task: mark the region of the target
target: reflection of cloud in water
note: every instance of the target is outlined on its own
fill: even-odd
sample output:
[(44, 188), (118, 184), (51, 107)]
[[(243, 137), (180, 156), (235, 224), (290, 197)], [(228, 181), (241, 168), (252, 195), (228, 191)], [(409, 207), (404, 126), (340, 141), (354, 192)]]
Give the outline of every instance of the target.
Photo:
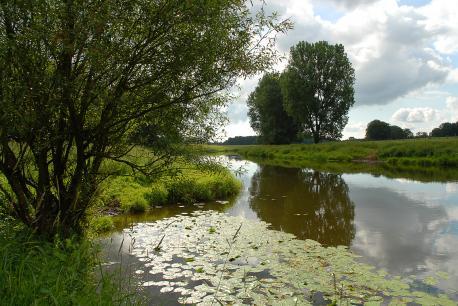
[[(430, 207), (422, 205), (386, 188), (350, 188), (350, 195), (357, 208), (355, 222), (357, 230), (357, 235), (351, 247), (362, 255), (371, 250), (367, 256), (370, 261), (391, 271), (405, 272), (414, 270), (416, 266), (423, 264), (426, 258), (433, 255), (432, 246), (436, 228), (447, 223), (447, 215), (444, 209), (440, 207)], [(433, 222), (439, 222), (431, 230), (429, 225)], [(359, 232), (363, 232), (366, 237), (360, 240)]]
[(447, 193), (452, 194), (458, 194), (458, 183), (446, 183), (445, 185), (445, 189)]
[(252, 219), (259, 219), (271, 223), (273, 227), (296, 235), (301, 238), (310, 238), (328, 244), (342, 244), (351, 243), (352, 249), (362, 256), (362, 260), (383, 268), (394, 274), (413, 274), (419, 276), (432, 275), (440, 270), (450, 273), (450, 279), (440, 283), (440, 288), (458, 288), (458, 183), (425, 183), (401, 179), (390, 179), (382, 176), (376, 177), (369, 174), (346, 174), (340, 175), (321, 173), (311, 170), (265, 166), (259, 166), (249, 161), (245, 166), (246, 170), (241, 176), (244, 186), (241, 194), (233, 205), (227, 212), (233, 215), (240, 215)]
[(376, 177), (368, 174), (344, 174), (343, 177), (348, 184), (354, 187), (369, 188), (386, 188), (392, 192), (400, 194), (412, 201), (417, 202), (430, 207), (442, 207), (445, 205), (449, 205), (453, 206), (458, 204), (458, 191), (454, 192), (454, 188), (458, 189), (458, 183), (426, 183), (402, 179), (392, 179), (381, 176)]

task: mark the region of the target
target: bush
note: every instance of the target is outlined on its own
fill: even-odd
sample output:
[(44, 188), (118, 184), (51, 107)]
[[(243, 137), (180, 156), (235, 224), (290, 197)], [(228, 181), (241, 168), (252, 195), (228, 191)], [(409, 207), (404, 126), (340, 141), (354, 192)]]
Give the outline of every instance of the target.
[(161, 184), (157, 183), (152, 186), (150, 191), (145, 195), (146, 200), (148, 201), (149, 205), (162, 205), (167, 203), (168, 199), (169, 192), (168, 191), (163, 184)]
[(95, 233), (104, 233), (109, 231), (113, 229), (114, 228), (114, 224), (112, 218), (108, 216), (100, 216), (92, 219), (90, 223), (90, 229)]

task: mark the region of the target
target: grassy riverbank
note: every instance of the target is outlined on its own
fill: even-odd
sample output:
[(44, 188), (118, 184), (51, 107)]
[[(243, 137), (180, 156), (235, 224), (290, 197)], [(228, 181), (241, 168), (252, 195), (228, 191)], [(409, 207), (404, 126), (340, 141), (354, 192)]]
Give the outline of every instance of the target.
[(411, 168), (414, 167), (458, 167), (458, 137), (450, 138), (431, 138), (402, 140), (380, 141), (353, 141), (331, 142), (319, 144), (266, 145), (228, 146), (208, 146), (209, 151), (224, 153), (236, 153), (248, 158), (275, 160), (279, 162), (283, 161), (287, 161), (291, 163), (309, 162), (320, 163), (335, 162), (344, 163), (356, 162), (371, 163), (383, 163), (397, 167)]
[(192, 164), (185, 167), (176, 164), (179, 174), (167, 175), (158, 180), (151, 180), (141, 175), (114, 177), (104, 182), (100, 189), (101, 191), (97, 197), (97, 207), (117, 207), (123, 212), (141, 212), (145, 211), (150, 207), (171, 204), (190, 204), (198, 202), (203, 202), (215, 200), (223, 200), (234, 195), (239, 191), (241, 184), (228, 169), (221, 167), (213, 171), (200, 169)]
[[(61, 241), (58, 237), (53, 243), (37, 237), (22, 225), (9, 219), (4, 212), (8, 209), (7, 200), (0, 195), (0, 286), (1, 305), (96, 305), (137, 304), (139, 296), (128, 294), (128, 290), (119, 282), (116, 275), (100, 275), (101, 269), (96, 245), (92, 241), (97, 234), (113, 228), (113, 220), (105, 214), (110, 211), (121, 212), (143, 212), (151, 207), (177, 203), (188, 204), (198, 202), (226, 199), (238, 192), (242, 185), (229, 170), (221, 166), (196, 164), (182, 159), (177, 161), (162, 174), (154, 177), (148, 177), (139, 173), (132, 173), (128, 166), (111, 163), (104, 164), (105, 170), (119, 174), (108, 178), (101, 185), (90, 210), (87, 235), (74, 240)], [(134, 150), (133, 158), (147, 162), (151, 160), (151, 152), (143, 147)], [(1, 175), (0, 180), (6, 180)]]
[(96, 305), (137, 304), (136, 298), (128, 294), (126, 290), (121, 289), (113, 276), (99, 277), (97, 248), (87, 241), (69, 240), (51, 243), (35, 236), (24, 227), (10, 220), (2, 219), (0, 223), (0, 289), (1, 305)]
[[(205, 202), (217, 200), (225, 200), (237, 194), (241, 187), (241, 183), (226, 167), (210, 162), (199, 164), (195, 162), (183, 159), (178, 159), (160, 175), (155, 177), (147, 177), (139, 172), (131, 173), (129, 169), (125, 167), (118, 169), (121, 175), (111, 177), (103, 182), (95, 199), (92, 211), (91, 226), (92, 231), (98, 233), (106, 231), (113, 227), (113, 223), (110, 217), (104, 216), (108, 213), (142, 213), (153, 207), (175, 204), (187, 205), (199, 202)], [(147, 148), (137, 148), (130, 157), (139, 163), (139, 158), (148, 163), (148, 154), (152, 154)], [(119, 165), (109, 165), (109, 167), (119, 167)]]

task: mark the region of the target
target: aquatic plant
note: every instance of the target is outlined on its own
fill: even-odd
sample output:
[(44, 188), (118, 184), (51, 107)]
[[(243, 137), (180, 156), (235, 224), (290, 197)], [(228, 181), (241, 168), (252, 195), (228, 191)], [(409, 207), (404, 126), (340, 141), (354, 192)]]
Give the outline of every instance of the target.
[[(398, 304), (415, 303), (431, 305), (456, 305), (447, 295), (453, 293), (436, 290), (434, 293), (419, 291), (417, 283), (422, 283), (430, 287), (436, 279), (431, 277), (422, 280), (409, 277), (392, 276), (369, 265), (359, 263), (355, 255), (345, 247), (324, 247), (314, 240), (298, 240), (294, 235), (270, 229), (268, 223), (249, 220), (239, 217), (234, 217), (212, 211), (197, 211), (190, 215), (184, 214), (154, 222), (138, 224), (123, 231), (135, 239), (135, 244), (130, 253), (137, 258), (144, 270), (142, 284), (146, 289), (150, 287), (159, 288), (161, 293), (179, 294), (178, 302), (186, 304), (200, 304), (205, 305), (213, 303), (271, 305), (280, 301), (285, 305), (305, 305), (317, 303), (349, 303), (377, 305), (389, 303)], [(448, 277), (442, 273), (438, 277)], [(160, 249), (154, 248), (160, 243)]]

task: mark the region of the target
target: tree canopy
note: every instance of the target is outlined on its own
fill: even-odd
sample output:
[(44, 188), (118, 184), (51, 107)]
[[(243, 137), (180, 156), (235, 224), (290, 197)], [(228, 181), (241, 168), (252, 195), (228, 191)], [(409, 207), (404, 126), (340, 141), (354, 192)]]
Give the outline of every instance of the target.
[(355, 78), (354, 70), (341, 44), (331, 45), (324, 41), (314, 43), (300, 42), (291, 48), (289, 62), (282, 76), (282, 86), (286, 111), (301, 125), (302, 129), (311, 133), (316, 144), (322, 139), (339, 139), (342, 135), (342, 131), (348, 121), (348, 110), (354, 103), (354, 91), (353, 86)]
[[(123, 0), (109, 1), (87, 0), (37, 0), (19, 1), (5, 0), (0, 5), (0, 170), (7, 180), (0, 180), (0, 189), (9, 212), (40, 233), (48, 235), (60, 234), (65, 235), (80, 229), (81, 222), (101, 180), (117, 172), (106, 166), (107, 161), (126, 165), (135, 171), (150, 175), (162, 170), (175, 154), (179, 144), (211, 138), (217, 128), (218, 111), (227, 99), (224, 90), (233, 84), (236, 78), (249, 76), (271, 65), (275, 57), (273, 34), (290, 28), (289, 22), (277, 22), (276, 16), (266, 16), (262, 10), (256, 14), (251, 13), (249, 2), (236, 0), (212, 1), (150, 0)], [(137, 164), (127, 157), (133, 146), (132, 141), (149, 143), (154, 150), (145, 164)], [(142, 131), (147, 130), (148, 140), (143, 137)]]
[(290, 143), (296, 139), (299, 130), (297, 125), (291, 116), (287, 114), (283, 107), (283, 96), (281, 90), (279, 77), (279, 73), (266, 73), (260, 80), (255, 90), (250, 95), (247, 102), (249, 110), (248, 113), (250, 120), (251, 127), (259, 134), (260, 141), (265, 144), (286, 144)]
[(454, 123), (444, 122), (446, 123), (442, 123), (439, 127), (433, 129), (431, 133), (431, 136), (436, 137), (458, 136), (458, 122)]
[(415, 137), (410, 129), (403, 129), (400, 127), (395, 125), (391, 125), (385, 122), (376, 119), (368, 123), (366, 130), (366, 139), (373, 140), (403, 139), (412, 138)]

